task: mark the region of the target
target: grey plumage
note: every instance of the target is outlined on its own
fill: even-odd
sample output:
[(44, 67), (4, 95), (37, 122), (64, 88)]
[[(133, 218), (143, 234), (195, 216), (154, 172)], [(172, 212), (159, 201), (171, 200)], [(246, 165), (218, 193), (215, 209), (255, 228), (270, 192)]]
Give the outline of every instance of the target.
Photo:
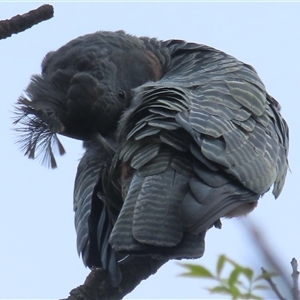
[[(177, 246), (186, 234), (197, 236), (213, 226), (220, 226), (220, 218), (246, 214), (255, 208), (258, 200), (274, 184), (273, 193), (275, 197), (279, 197), (287, 171), (288, 132), (287, 125), (280, 115), (278, 103), (267, 93), (263, 84), (253, 68), (218, 50), (202, 45), (191, 44), (180, 41), (168, 41), (164, 44), (169, 50), (171, 61), (168, 69), (160, 81), (147, 83), (135, 89), (135, 97), (120, 122), (118, 140), (119, 150), (115, 160), (122, 164), (125, 189), (128, 193), (125, 197), (123, 208), (112, 231), (111, 244), (118, 251), (153, 254), (161, 250), (152, 248)], [(204, 253), (201, 251), (192, 255), (184, 253), (175, 258), (199, 257)], [(136, 149), (128, 154), (124, 149)], [(182, 192), (177, 197), (177, 188)], [(171, 221), (174, 216), (177, 222)]]
[(26, 155), (32, 158), (44, 151), (52, 166), (56, 166), (52, 146), (56, 143), (63, 154), (63, 148), (56, 136), (57, 133), (84, 141), (86, 152), (79, 164), (75, 182), (74, 195), (75, 225), (77, 234), (77, 247), (86, 266), (104, 268), (109, 272), (113, 285), (117, 285), (121, 279), (117, 262), (127, 255), (148, 255), (156, 259), (200, 258), (204, 251), (204, 240), (207, 230), (213, 226), (221, 228), (221, 217), (232, 217), (249, 213), (255, 208), (259, 198), (273, 186), (273, 194), (277, 199), (283, 187), (288, 166), (288, 127), (280, 113), (280, 107), (276, 100), (269, 95), (254, 69), (248, 65), (223, 52), (207, 46), (177, 40), (161, 41), (144, 37), (138, 38), (119, 32), (100, 32), (75, 39), (60, 49), (47, 55), (42, 65), (42, 74), (34, 76), (27, 90), (27, 95), (20, 98), (17, 105), (19, 114), (16, 123), (22, 123), (20, 142)]

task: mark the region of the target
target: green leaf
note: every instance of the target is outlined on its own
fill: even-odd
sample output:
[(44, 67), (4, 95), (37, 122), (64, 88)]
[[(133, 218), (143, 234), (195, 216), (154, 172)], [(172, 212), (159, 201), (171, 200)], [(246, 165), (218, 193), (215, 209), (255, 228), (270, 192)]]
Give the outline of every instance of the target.
[(226, 260), (226, 256), (224, 255), (220, 255), (218, 260), (217, 263), (217, 275), (219, 276), (221, 272), (222, 271)]
[(258, 281), (262, 279), (267, 279), (273, 277), (280, 275), (279, 274), (275, 272), (264, 272), (264, 273), (258, 276), (254, 279), (254, 281)]
[(270, 287), (265, 285), (255, 285), (254, 287), (253, 285), (253, 290), (270, 290)]
[(242, 267), (240, 265), (233, 260), (227, 257), (226, 256), (226, 260), (234, 266), (237, 267)]
[(240, 297), (243, 299), (249, 299), (253, 300), (251, 299), (259, 300), (263, 300), (263, 298), (252, 293), (244, 293), (246, 294), (242, 294)]
[(231, 287), (235, 285), (237, 283), (239, 275), (241, 274), (242, 270), (242, 268), (240, 267), (236, 267), (231, 273), (228, 279), (228, 283)]
[(245, 276), (250, 280), (248, 281), (252, 281), (254, 273), (252, 269), (248, 268), (243, 268), (243, 271), (242, 271)]
[(231, 294), (232, 295), (234, 299), (236, 299), (241, 296), (241, 293), (239, 289), (235, 286), (231, 286), (230, 288)]
[(209, 270), (204, 267), (200, 265), (187, 264), (183, 264), (181, 265), (189, 270), (189, 272), (180, 274), (180, 276), (189, 276), (193, 277), (210, 278), (215, 278)]
[(217, 293), (220, 294), (226, 294), (231, 295), (231, 293), (230, 289), (227, 288), (223, 286), (217, 286), (215, 287), (206, 289), (212, 293), (217, 294)]

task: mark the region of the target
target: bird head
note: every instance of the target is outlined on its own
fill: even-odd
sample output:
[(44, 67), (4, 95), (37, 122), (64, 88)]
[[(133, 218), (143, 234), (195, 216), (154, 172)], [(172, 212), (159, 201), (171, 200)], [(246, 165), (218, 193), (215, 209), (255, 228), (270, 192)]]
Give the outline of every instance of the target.
[(101, 31), (80, 37), (68, 43), (56, 51), (49, 52), (43, 60), (41, 74), (32, 76), (31, 81), (25, 92), (25, 96), (20, 97), (17, 104), (17, 117), (15, 122), (23, 126), (17, 130), (22, 132), (20, 142), (26, 155), (30, 158), (36, 158), (37, 150), (44, 153), (45, 157), (50, 155), (51, 167), (56, 166), (52, 151), (52, 145), (57, 144), (59, 151), (62, 155), (64, 150), (55, 134), (60, 134), (68, 137), (86, 141), (98, 134), (105, 136), (114, 136), (120, 117), (132, 99), (132, 90), (145, 82), (158, 80), (162, 77), (163, 69), (163, 63), (145, 44), (144, 40), (126, 34), (122, 31), (114, 32)]

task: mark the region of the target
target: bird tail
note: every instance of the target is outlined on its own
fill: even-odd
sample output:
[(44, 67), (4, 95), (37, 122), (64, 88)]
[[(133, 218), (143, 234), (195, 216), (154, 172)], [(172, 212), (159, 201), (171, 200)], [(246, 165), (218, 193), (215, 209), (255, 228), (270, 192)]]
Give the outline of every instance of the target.
[[(181, 212), (182, 200), (185, 196), (189, 188), (189, 178), (175, 170), (172, 166), (168, 166), (164, 172), (143, 177), (142, 170), (133, 174), (124, 204), (112, 231), (110, 242), (115, 251), (141, 255), (151, 254), (152, 257), (161, 258), (167, 257), (176, 259), (187, 258), (196, 258), (201, 257), (204, 252), (204, 244), (205, 230), (197, 235), (192, 235), (184, 231), (183, 225), (181, 221)], [(164, 153), (166, 159), (168, 159), (167, 153)], [(162, 155), (157, 157), (162, 159)]]
[[(214, 226), (221, 229), (221, 217), (235, 217), (245, 215), (256, 207), (259, 196), (249, 190), (242, 188), (239, 184), (232, 182), (221, 175), (208, 169), (202, 164), (186, 157), (184, 153), (174, 155), (174, 149), (169, 148), (161, 151), (154, 160), (150, 161), (149, 165), (134, 172), (130, 180), (129, 187), (120, 213), (111, 233), (110, 242), (113, 248), (117, 252), (151, 256), (160, 259), (168, 258), (169, 259), (198, 258), (203, 255), (205, 248), (205, 235), (207, 230)], [(155, 170), (159, 161), (163, 164), (167, 164), (166, 169), (156, 174)], [(152, 164), (154, 174), (145, 175), (146, 169), (150, 169)]]

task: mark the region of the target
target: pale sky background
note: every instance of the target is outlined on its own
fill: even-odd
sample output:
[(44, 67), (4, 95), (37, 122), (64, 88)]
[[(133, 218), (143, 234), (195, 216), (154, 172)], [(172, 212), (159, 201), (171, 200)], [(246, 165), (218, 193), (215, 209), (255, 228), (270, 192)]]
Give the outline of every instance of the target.
[[(1, 134), (0, 177), (1, 181), (0, 216), (0, 299), (22, 298), (51, 299), (66, 298), (70, 290), (83, 283), (88, 273), (77, 253), (72, 206), (73, 183), (78, 162), (83, 152), (80, 142), (61, 138), (68, 154), (58, 160), (58, 169), (50, 170), (24, 157), (14, 142), (15, 134), (12, 129), (13, 106), (29, 82), (31, 74), (40, 73), (40, 64), (46, 53), (56, 49), (78, 36), (100, 30), (124, 30), (132, 35), (156, 37), (160, 39), (180, 39), (209, 45), (226, 52), (245, 62), (254, 66), (269, 91), (282, 105), (282, 113), (290, 126), (290, 168), (285, 187), (279, 199), (275, 201), (271, 193), (264, 196), (250, 218), (261, 230), (289, 274), (291, 273), (290, 262), (293, 257), (300, 259), (300, 205), (298, 193), (300, 182), (300, 144), (299, 140), (300, 120), (300, 103), (299, 99), (300, 75), (300, 3), (97, 3), (51, 3), (55, 9), (54, 18), (0, 42), (0, 126)], [(240, 220), (224, 220), (222, 230), (212, 229), (208, 232), (206, 240), (206, 251), (203, 258), (193, 262), (202, 264), (211, 269), (215, 267), (217, 256), (224, 253), (242, 264), (251, 266), (258, 271), (264, 263)], [(169, 262), (156, 274), (139, 285), (126, 299), (215, 299), (220, 297), (212, 296), (203, 289), (211, 285), (209, 281), (184, 278), (177, 276), (185, 270), (175, 262)], [(0, 21), (36, 8), (44, 3), (6, 3), (0, 2)]]

